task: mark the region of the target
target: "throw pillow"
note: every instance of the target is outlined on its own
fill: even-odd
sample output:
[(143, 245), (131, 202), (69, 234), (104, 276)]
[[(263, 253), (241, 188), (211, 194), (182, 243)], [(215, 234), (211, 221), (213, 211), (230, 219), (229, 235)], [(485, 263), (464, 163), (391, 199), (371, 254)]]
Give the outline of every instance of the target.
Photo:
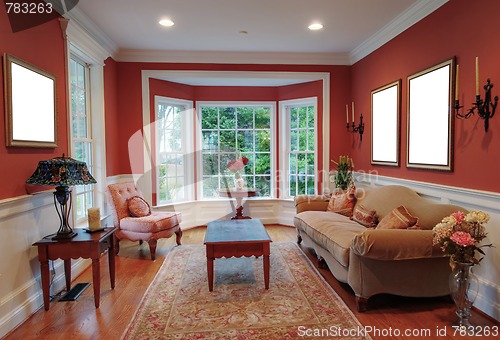
[(353, 212), (353, 216), (350, 218), (353, 220), (368, 228), (374, 228), (377, 226), (378, 222), (378, 218), (375, 210), (370, 210), (366, 208), (362, 205), (358, 203), (354, 208)]
[(417, 225), (418, 219), (410, 214), (404, 206), (399, 206), (393, 210), (383, 218), (378, 224), (376, 228), (379, 229), (419, 229)]
[(142, 197), (138, 196), (134, 196), (128, 200), (128, 208), (131, 216), (136, 217), (142, 217), (146, 216), (151, 215), (151, 210), (149, 205)]
[(355, 197), (355, 187), (342, 192), (334, 194), (330, 199), (327, 209), (327, 211), (337, 213), (348, 217), (352, 216), (354, 206), (356, 198)]

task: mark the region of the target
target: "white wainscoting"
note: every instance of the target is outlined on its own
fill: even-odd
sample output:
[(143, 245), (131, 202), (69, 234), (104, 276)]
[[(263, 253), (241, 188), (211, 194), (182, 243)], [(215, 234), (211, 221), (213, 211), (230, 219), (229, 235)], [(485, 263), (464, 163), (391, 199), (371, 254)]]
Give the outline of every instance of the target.
[(402, 185), (413, 189), (424, 197), (438, 202), (455, 204), (463, 207), (469, 210), (481, 210), (487, 212), (490, 216), (490, 222), (486, 225), (488, 236), (482, 244), (493, 244), (493, 248), (484, 248), (486, 255), (480, 265), (474, 268), (474, 273), (478, 278), (480, 285), (479, 293), (475, 301), (474, 306), (497, 320), (500, 320), (500, 193), (468, 189), (415, 181), (403, 179), (380, 176), (372, 174), (356, 173), (354, 177), (357, 184), (361, 184), (371, 186)]
[[(59, 221), (53, 201), (53, 191), (47, 191), (33, 195), (26, 195), (0, 201), (0, 246), (2, 257), (0, 263), (0, 338), (23, 322), (43, 306), (40, 270), (37, 248), (31, 245), (45, 236), (56, 232), (59, 227)], [(51, 288), (51, 295), (61, 292), (65, 287), (63, 260), (53, 261), (55, 274)], [(90, 265), (90, 260), (72, 260), (72, 277), (76, 277)]]
[[(52, 190), (34, 195), (27, 195), (0, 201), (0, 247), (2, 254), (0, 265), (0, 337), (5, 335), (42, 307), (43, 303), (37, 250), (32, 244), (47, 235), (55, 232), (60, 224), (54, 208)], [(500, 193), (480, 191), (380, 176), (355, 173), (356, 183), (371, 186), (402, 185), (412, 188), (427, 198), (440, 202), (456, 204), (470, 210), (482, 210), (490, 213), (491, 219), (487, 226), (489, 236), (485, 241), (493, 244), (496, 248), (486, 248), (487, 255), (480, 265), (474, 268), (480, 282), (480, 291), (475, 303), (475, 307), (500, 321)], [(187, 229), (206, 224), (211, 220), (228, 217), (233, 214), (234, 200), (221, 199), (209, 201), (190, 202), (154, 208), (159, 211), (172, 209), (182, 213), (182, 228)], [(278, 223), (292, 226), (295, 209), (293, 200), (267, 199), (248, 199), (244, 213), (260, 219), (266, 224)], [(65, 286), (62, 261), (54, 261), (55, 275), (50, 294), (59, 293)], [(90, 265), (90, 260), (80, 260), (72, 261), (72, 277), (76, 277)], [(112, 183), (137, 179), (137, 176), (129, 175), (108, 177), (107, 182)], [(109, 214), (104, 210), (104, 224), (112, 225)]]

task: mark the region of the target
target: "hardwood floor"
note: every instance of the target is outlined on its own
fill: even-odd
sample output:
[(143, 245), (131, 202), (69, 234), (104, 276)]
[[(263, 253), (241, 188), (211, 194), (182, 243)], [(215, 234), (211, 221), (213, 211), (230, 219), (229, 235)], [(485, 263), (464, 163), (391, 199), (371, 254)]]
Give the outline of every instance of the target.
[[(53, 340), (82, 339), (119, 339), (132, 317), (146, 290), (159, 269), (166, 255), (175, 245), (175, 237), (159, 241), (156, 253), (156, 262), (149, 259), (149, 249), (147, 243), (141, 244), (124, 241), (120, 242), (120, 254), (116, 258), (116, 286), (114, 290), (110, 290), (107, 256), (101, 258), (101, 303), (98, 309), (94, 308), (93, 291), (90, 287), (74, 302), (51, 302), (50, 310), (46, 311), (42, 308), (5, 338), (8, 339), (49, 339)], [(385, 295), (375, 296), (369, 300), (368, 311), (361, 313), (356, 312), (354, 295), (348, 286), (337, 281), (328, 270), (318, 268), (320, 273), (344, 301), (364, 327), (371, 327), (374, 333), (370, 334), (373, 339), (407, 339), (411, 338), (460, 339), (471, 338), (457, 335), (453, 336), (453, 331), (449, 326), (450, 321), (455, 319), (453, 303), (447, 298), (412, 299)], [(265, 226), (274, 242), (291, 241), (295, 242), (296, 238), (295, 228), (283, 226)], [(183, 245), (204, 243), (205, 227), (199, 227), (184, 231), (182, 241)], [(471, 322), (478, 327), (492, 326), (499, 327), (498, 323), (475, 310)], [(92, 273), (90, 267), (72, 283), (84, 282), (92, 282)], [(414, 337), (404, 336), (405, 330), (421, 333), (428, 330), (425, 336)], [(317, 267), (314, 254), (307, 248), (303, 250)], [(442, 336), (436, 333), (446, 327), (446, 333)]]

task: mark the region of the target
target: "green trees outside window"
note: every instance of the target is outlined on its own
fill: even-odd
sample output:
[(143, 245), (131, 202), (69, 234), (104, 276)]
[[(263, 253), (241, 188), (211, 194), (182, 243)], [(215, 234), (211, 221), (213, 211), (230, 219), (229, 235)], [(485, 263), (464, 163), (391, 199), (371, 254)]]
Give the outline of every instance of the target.
[(289, 141), (289, 152), (288, 156), (289, 164), (288, 174), (289, 182), (288, 186), (289, 192), (289, 196), (294, 196), (306, 194), (314, 194), (316, 178), (315, 171), (315, 106), (300, 105), (300, 106), (290, 106), (287, 111), (289, 115), (290, 128)]
[(242, 175), (248, 187), (259, 189), (259, 196), (270, 197), (272, 189), (271, 162), (271, 122), (272, 108), (268, 106), (210, 106), (201, 106), (202, 148), (202, 164), (203, 198), (219, 197), (216, 190), (233, 185), (231, 175), (226, 169), (228, 162), (242, 156), (248, 157), (249, 161), (242, 171)]

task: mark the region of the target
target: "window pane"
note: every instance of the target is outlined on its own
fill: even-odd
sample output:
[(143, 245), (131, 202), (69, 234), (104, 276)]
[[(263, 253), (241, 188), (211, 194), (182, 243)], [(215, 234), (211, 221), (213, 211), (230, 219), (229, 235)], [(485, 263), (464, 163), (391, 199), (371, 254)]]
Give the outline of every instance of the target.
[(201, 113), (202, 111), (202, 129), (218, 129), (219, 125), (218, 124), (218, 108), (207, 107), (203, 107)]
[(271, 115), (270, 108), (266, 107), (259, 107), (261, 108), (256, 108), (255, 127), (258, 129), (268, 129), (270, 128), (270, 124), (271, 118), (270, 120)]
[(228, 151), (232, 150), (232, 151), (236, 150), (236, 131), (232, 130), (230, 131), (221, 131), (220, 134), (220, 147), (221, 151)]
[(236, 127), (236, 110), (233, 108), (222, 108), (220, 109), (220, 113), (219, 128), (222, 129), (235, 129)]
[(294, 108), (290, 108), (290, 125), (291, 129), (296, 129), (298, 126), (298, 108), (292, 107)]
[(271, 172), (271, 157), (270, 153), (258, 153), (257, 155), (256, 153), (255, 170), (255, 174), (270, 174)]
[(237, 108), (238, 116), (237, 115), (238, 123), (238, 128), (241, 129), (253, 129), (254, 108), (250, 108), (240, 107), (242, 108)]
[(308, 139), (307, 150), (312, 151), (316, 150), (315, 149), (315, 136), (314, 129), (309, 129), (308, 132)]
[[(183, 138), (183, 123), (185, 107), (175, 104), (164, 102), (158, 104), (156, 114), (157, 118), (155, 126), (156, 127), (157, 143), (157, 204), (163, 204), (175, 201), (181, 201), (187, 198), (185, 183), (184, 151)], [(206, 137), (208, 142), (209, 136)]]
[(239, 131), (238, 134), (238, 150), (241, 152), (250, 151), (254, 151), (254, 132), (252, 131)]
[(296, 130), (292, 130), (290, 133), (290, 150), (293, 151), (297, 151), (298, 149), (298, 133)]
[(314, 155), (316, 137), (315, 122), (315, 106), (296, 106), (288, 108), (290, 127), (290, 132), (284, 131), (289, 133), (290, 149), (288, 156), (288, 164), (289, 172), (288, 176), (290, 180), (289, 189), (289, 196), (304, 194), (314, 194), (315, 190), (315, 153)]
[(270, 151), (270, 130), (258, 130), (260, 131), (256, 131), (256, 142), (255, 151), (266, 152), (266, 151)]

